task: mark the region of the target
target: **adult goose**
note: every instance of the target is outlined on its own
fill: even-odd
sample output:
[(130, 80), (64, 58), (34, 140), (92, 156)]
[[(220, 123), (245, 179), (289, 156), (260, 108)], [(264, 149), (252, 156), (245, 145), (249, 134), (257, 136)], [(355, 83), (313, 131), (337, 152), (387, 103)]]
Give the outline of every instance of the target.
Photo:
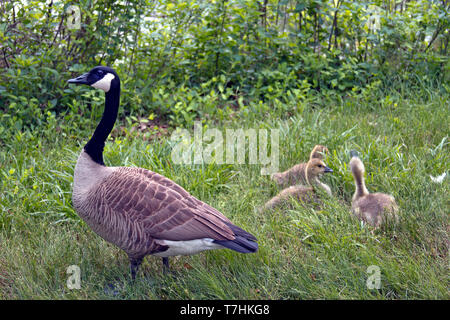
[(227, 248), (242, 253), (257, 252), (258, 246), (255, 237), (234, 224), (219, 211), (191, 195), (179, 185), (164, 176), (146, 169), (129, 167), (109, 167), (104, 165), (103, 152), (105, 142), (113, 127), (118, 114), (120, 95), (120, 80), (118, 75), (111, 67), (97, 66), (87, 73), (68, 81), (68, 83), (89, 85), (105, 92), (105, 108), (101, 119), (91, 138), (84, 147), (75, 165), (72, 201), (76, 211), (92, 230), (107, 241), (114, 244), (126, 252), (129, 258), (132, 279), (135, 279), (136, 273), (145, 255), (162, 256), (163, 264), (168, 269), (168, 256), (191, 255), (205, 250)]
[(399, 209), (393, 196), (383, 193), (369, 193), (366, 187), (364, 180), (365, 167), (358, 155), (357, 151), (351, 151), (350, 154), (351, 158), (350, 163), (350, 168), (354, 177), (355, 187), (355, 192), (352, 198), (352, 211), (355, 216), (361, 220), (376, 228), (380, 227), (384, 223), (388, 220), (398, 221), (398, 217), (396, 214)]

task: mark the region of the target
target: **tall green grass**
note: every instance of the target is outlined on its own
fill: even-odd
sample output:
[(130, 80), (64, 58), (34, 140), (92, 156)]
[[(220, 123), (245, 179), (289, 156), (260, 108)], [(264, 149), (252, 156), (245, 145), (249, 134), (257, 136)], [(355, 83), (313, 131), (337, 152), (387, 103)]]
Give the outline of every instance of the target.
[[(145, 260), (134, 284), (129, 280), (128, 260), (125, 254), (93, 233), (78, 217), (71, 205), (73, 167), (82, 146), (94, 129), (96, 122), (68, 114), (64, 119), (48, 118), (44, 124), (33, 131), (15, 132), (3, 145), (0, 154), (0, 299), (334, 299), (449, 299), (449, 220), (449, 187), (448, 176), (441, 184), (432, 182), (429, 175), (436, 176), (449, 171), (449, 96), (434, 89), (422, 88), (398, 93), (391, 91), (375, 91), (346, 98), (315, 97), (279, 108), (279, 103), (265, 103), (266, 113), (255, 112), (259, 102), (249, 103), (242, 121), (224, 120), (208, 125), (223, 130), (230, 128), (280, 128), (280, 171), (308, 158), (310, 151), (315, 144), (325, 144), (331, 152), (325, 161), (335, 172), (323, 178), (333, 191), (333, 197), (325, 197), (320, 208), (295, 204), (291, 208), (262, 213), (257, 210), (279, 191), (267, 176), (260, 176), (260, 165), (174, 165), (171, 160), (171, 143), (166, 135), (150, 141), (128, 132), (107, 143), (105, 150), (106, 164), (145, 167), (171, 178), (199, 198), (220, 210), (234, 222), (259, 238), (260, 250), (255, 254), (244, 255), (226, 250), (219, 250), (190, 257), (171, 258), (172, 275), (163, 274), (161, 259), (149, 256)], [(348, 165), (350, 149), (357, 149), (366, 167), (366, 181), (370, 192), (387, 192), (395, 196), (400, 207), (400, 223), (374, 232), (351, 216), (350, 203), (354, 188)], [(70, 264), (81, 267), (81, 290), (68, 290), (66, 269)], [(379, 266), (381, 273), (381, 289), (369, 289), (366, 284), (368, 277), (367, 268), (372, 265)]]

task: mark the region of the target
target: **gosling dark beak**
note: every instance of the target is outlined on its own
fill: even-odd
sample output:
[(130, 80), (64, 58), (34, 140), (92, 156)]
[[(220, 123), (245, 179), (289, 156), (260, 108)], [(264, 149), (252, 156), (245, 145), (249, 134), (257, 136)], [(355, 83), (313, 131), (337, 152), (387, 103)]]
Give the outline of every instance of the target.
[(327, 173), (331, 173), (334, 171), (332, 169), (326, 166), (324, 172)]
[(359, 157), (358, 152), (354, 150), (351, 150), (350, 153), (350, 157)]
[(86, 73), (84, 74), (79, 76), (79, 77), (72, 79), (71, 79), (67, 81), (68, 83), (77, 84), (89, 84), (88, 81), (88, 73)]

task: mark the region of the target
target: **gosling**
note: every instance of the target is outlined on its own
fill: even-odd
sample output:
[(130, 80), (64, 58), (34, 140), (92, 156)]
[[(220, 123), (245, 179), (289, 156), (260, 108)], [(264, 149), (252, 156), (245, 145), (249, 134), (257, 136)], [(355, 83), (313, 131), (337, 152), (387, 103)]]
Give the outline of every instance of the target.
[(291, 198), (304, 202), (310, 202), (317, 199), (317, 193), (315, 188), (318, 187), (324, 189), (327, 194), (331, 195), (331, 189), (327, 185), (320, 182), (319, 177), (325, 173), (333, 172), (333, 170), (327, 166), (325, 164), (322, 160), (314, 158), (309, 161), (308, 162), (305, 169), (305, 179), (308, 186), (298, 185), (291, 186), (283, 190), (265, 204), (264, 209), (265, 210), (273, 209), (281, 205)]
[(313, 149), (310, 155), (310, 160), (314, 158), (316, 158), (322, 160), (323, 160), (323, 156), (329, 152), (328, 148), (322, 145), (316, 145)]
[[(299, 184), (308, 184), (306, 177), (307, 168), (309, 163), (314, 159), (323, 160), (323, 155), (329, 151), (325, 146), (320, 145), (316, 145), (313, 149), (310, 155), (309, 161), (306, 163), (301, 163), (294, 166), (288, 170), (283, 172), (273, 174), (271, 177), (279, 186), (285, 187), (290, 185)], [(331, 195), (331, 191), (328, 186), (324, 185), (324, 189)]]
[(369, 193), (365, 185), (364, 178), (365, 168), (356, 151), (351, 151), (350, 154), (351, 158), (350, 162), (350, 166), (354, 179), (356, 189), (352, 199), (352, 212), (356, 217), (374, 227), (377, 228), (386, 222), (387, 219), (392, 219), (396, 222), (398, 221), (398, 217), (396, 214), (398, 210), (398, 207), (393, 196), (383, 193)]

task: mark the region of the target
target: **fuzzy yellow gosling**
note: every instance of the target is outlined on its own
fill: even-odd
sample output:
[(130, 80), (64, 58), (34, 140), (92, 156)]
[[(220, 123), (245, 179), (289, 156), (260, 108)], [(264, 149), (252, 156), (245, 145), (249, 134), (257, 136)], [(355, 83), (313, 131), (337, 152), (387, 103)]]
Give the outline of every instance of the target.
[(383, 193), (369, 193), (365, 185), (364, 178), (365, 168), (363, 163), (357, 155), (356, 151), (353, 151), (349, 154), (351, 155), (350, 166), (354, 179), (356, 188), (352, 200), (352, 213), (361, 220), (375, 227), (380, 227), (388, 219), (398, 220), (398, 216), (396, 214), (398, 210), (398, 207), (393, 196)]
[(310, 155), (310, 160), (314, 158), (316, 158), (322, 160), (323, 160), (324, 155), (328, 153), (328, 148), (322, 145), (316, 145), (313, 149)]
[(291, 186), (283, 190), (278, 194), (267, 202), (264, 207), (264, 210), (268, 210), (273, 209), (280, 206), (285, 203), (290, 199), (294, 199), (303, 202), (310, 202), (316, 199), (315, 194), (313, 187), (308, 187), (296, 185), (297, 186)]
[(303, 202), (309, 202), (314, 199), (317, 199), (317, 194), (315, 190), (316, 187), (322, 188), (326, 192), (331, 196), (331, 190), (327, 185), (320, 182), (319, 177), (325, 173), (334, 171), (330, 168), (321, 160), (315, 158), (308, 161), (308, 162), (304, 170), (305, 174), (305, 179), (307, 186), (297, 185), (289, 187), (283, 190), (265, 204), (264, 209), (272, 209), (280, 205), (290, 198), (294, 198)]
[[(285, 172), (276, 173), (271, 176), (272, 180), (276, 182), (280, 186), (285, 187), (290, 185), (301, 184), (310, 184), (307, 180), (307, 174), (308, 168), (312, 168), (316, 164), (318, 163), (317, 160), (323, 161), (323, 156), (328, 150), (327, 148), (321, 145), (316, 145), (311, 152), (309, 161), (305, 163), (301, 163), (294, 166), (288, 170), (284, 171)], [(319, 177), (317, 175), (317, 184), (321, 185), (325, 190), (325, 191), (331, 195), (331, 191), (329, 187), (319, 181)]]

